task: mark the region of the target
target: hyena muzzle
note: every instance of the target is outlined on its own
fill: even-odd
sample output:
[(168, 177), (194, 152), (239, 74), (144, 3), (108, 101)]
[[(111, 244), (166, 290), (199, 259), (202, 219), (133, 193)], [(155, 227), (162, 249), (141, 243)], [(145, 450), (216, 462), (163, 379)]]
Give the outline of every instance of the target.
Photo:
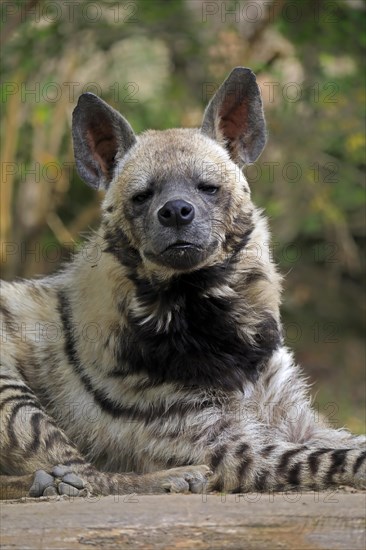
[(1, 485), (4, 498), (23, 495), (143, 493), (193, 490), (256, 491), (302, 488), (324, 488), (336, 483), (365, 486), (366, 438), (328, 427), (311, 408), (308, 389), (282, 340), (279, 310), (281, 280), (269, 254), (269, 236), (265, 219), (251, 201), (250, 189), (241, 169), (258, 158), (267, 138), (260, 94), (254, 74), (247, 68), (235, 68), (207, 106), (201, 128), (148, 131), (137, 137), (127, 121), (98, 97), (83, 93), (73, 114), (73, 138), (77, 170), (89, 186), (106, 189), (100, 228), (75, 258), (60, 274), (42, 279), (3, 284), (1, 305), (3, 334), (1, 382)]

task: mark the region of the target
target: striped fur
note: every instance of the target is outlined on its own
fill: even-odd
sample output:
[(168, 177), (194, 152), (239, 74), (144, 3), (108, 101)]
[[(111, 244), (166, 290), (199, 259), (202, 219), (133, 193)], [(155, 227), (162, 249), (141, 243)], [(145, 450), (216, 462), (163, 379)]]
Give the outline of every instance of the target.
[[(77, 474), (90, 492), (101, 494), (124, 492), (163, 492), (169, 490), (200, 490), (211, 468), (208, 489), (233, 492), (275, 490), (299, 487), (320, 489), (340, 483), (363, 487), (365, 483), (365, 438), (330, 428), (312, 412), (307, 386), (289, 351), (283, 345), (279, 312), (281, 279), (270, 257), (268, 228), (263, 214), (251, 203), (249, 188), (236, 157), (240, 145), (217, 138), (215, 143), (207, 128), (216, 128), (219, 122), (205, 122), (201, 130), (171, 130), (163, 132), (148, 132), (135, 139), (128, 128), (129, 148), (123, 152), (117, 135), (118, 161), (112, 170), (100, 164), (105, 178), (113, 170), (103, 205), (101, 227), (87, 245), (60, 274), (43, 279), (2, 284), (1, 451), (0, 462), (3, 497), (18, 496), (29, 491), (35, 470), (44, 470), (53, 476), (55, 489), (65, 477), (53, 468), (59, 464)], [(154, 232), (156, 210), (146, 204), (146, 179), (152, 182), (154, 196), (189, 198), (196, 207), (196, 218), (183, 235), (197, 239), (206, 234), (207, 246), (182, 266), (181, 253), (160, 261), (150, 253), (150, 230)], [(222, 168), (209, 178), (220, 185), (219, 197), (201, 197), (195, 182), (202, 177), (203, 163)], [(163, 229), (157, 224), (163, 240), (184, 229)], [(205, 117), (223, 116), (221, 109), (209, 108)], [(138, 207), (131, 199), (137, 192), (144, 197)], [(38, 496), (45, 491), (33, 488), (31, 494)], [(250, 159), (251, 151), (241, 154)]]

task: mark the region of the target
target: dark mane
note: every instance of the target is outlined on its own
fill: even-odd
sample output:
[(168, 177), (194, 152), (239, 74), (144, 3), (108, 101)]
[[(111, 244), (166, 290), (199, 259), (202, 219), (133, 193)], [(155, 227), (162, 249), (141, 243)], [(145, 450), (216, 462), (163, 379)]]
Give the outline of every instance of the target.
[(258, 325), (254, 338), (244, 336), (244, 331), (239, 332), (234, 315), (238, 310), (238, 299), (242, 310), (247, 307), (242, 298), (231, 300), (208, 294), (210, 289), (216, 288), (225, 283), (232, 266), (219, 265), (176, 277), (165, 285), (155, 285), (148, 280), (135, 278), (136, 295), (140, 304), (147, 310), (154, 312), (153, 316), (147, 318), (130, 311), (129, 315), (128, 334), (124, 333), (120, 341), (118, 352), (118, 362), (124, 370), (126, 364), (129, 373), (145, 372), (156, 382), (168, 381), (181, 383), (187, 386), (199, 386), (219, 388), (229, 391), (242, 388), (246, 380), (255, 381), (267, 360), (280, 343), (280, 333), (276, 321), (270, 314), (266, 314)]

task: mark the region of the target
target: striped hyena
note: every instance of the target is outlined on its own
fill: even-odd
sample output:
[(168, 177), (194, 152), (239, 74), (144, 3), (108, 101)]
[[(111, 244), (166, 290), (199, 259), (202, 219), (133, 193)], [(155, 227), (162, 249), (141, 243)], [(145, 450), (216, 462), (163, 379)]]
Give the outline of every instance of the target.
[(87, 256), (81, 251), (61, 273), (40, 280), (4, 283), (2, 293), (3, 334), (1, 408), (1, 484), (4, 496), (95, 493), (197, 491), (206, 483), (208, 490), (245, 491), (301, 487), (319, 489), (338, 483), (360, 486), (365, 485), (365, 438), (327, 427), (312, 411), (307, 386), (283, 341), (279, 311), (281, 280), (269, 254), (269, 235), (265, 218), (252, 203), (249, 187), (241, 167), (256, 160), (266, 143), (266, 130), (260, 94), (253, 72), (245, 68), (235, 68), (206, 108), (201, 128), (148, 131), (137, 137), (126, 119), (93, 94), (82, 94), (73, 115), (73, 138), (77, 170), (89, 186), (106, 189), (100, 229), (89, 239)]

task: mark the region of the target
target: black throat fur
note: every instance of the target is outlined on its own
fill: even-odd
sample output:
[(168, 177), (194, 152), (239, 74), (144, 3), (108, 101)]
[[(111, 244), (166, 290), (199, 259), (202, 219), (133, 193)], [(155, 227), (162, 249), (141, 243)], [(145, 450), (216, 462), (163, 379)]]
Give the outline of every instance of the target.
[(123, 371), (131, 373), (146, 373), (153, 383), (177, 382), (185, 386), (193, 387), (218, 388), (228, 391), (242, 389), (246, 381), (255, 381), (270, 356), (280, 343), (280, 330), (274, 318), (268, 313), (264, 314), (260, 322), (256, 327), (254, 337), (246, 336), (242, 326), (239, 333), (235, 317), (239, 307), (245, 311), (245, 300), (241, 297), (230, 300), (210, 294), (210, 289), (216, 288), (227, 282), (228, 272), (235, 267), (226, 265), (219, 265), (178, 276), (165, 285), (158, 285), (144, 279), (134, 278), (137, 300), (145, 314), (130, 311), (128, 315), (129, 322), (127, 331), (121, 338), (117, 354), (118, 364), (123, 366)]

